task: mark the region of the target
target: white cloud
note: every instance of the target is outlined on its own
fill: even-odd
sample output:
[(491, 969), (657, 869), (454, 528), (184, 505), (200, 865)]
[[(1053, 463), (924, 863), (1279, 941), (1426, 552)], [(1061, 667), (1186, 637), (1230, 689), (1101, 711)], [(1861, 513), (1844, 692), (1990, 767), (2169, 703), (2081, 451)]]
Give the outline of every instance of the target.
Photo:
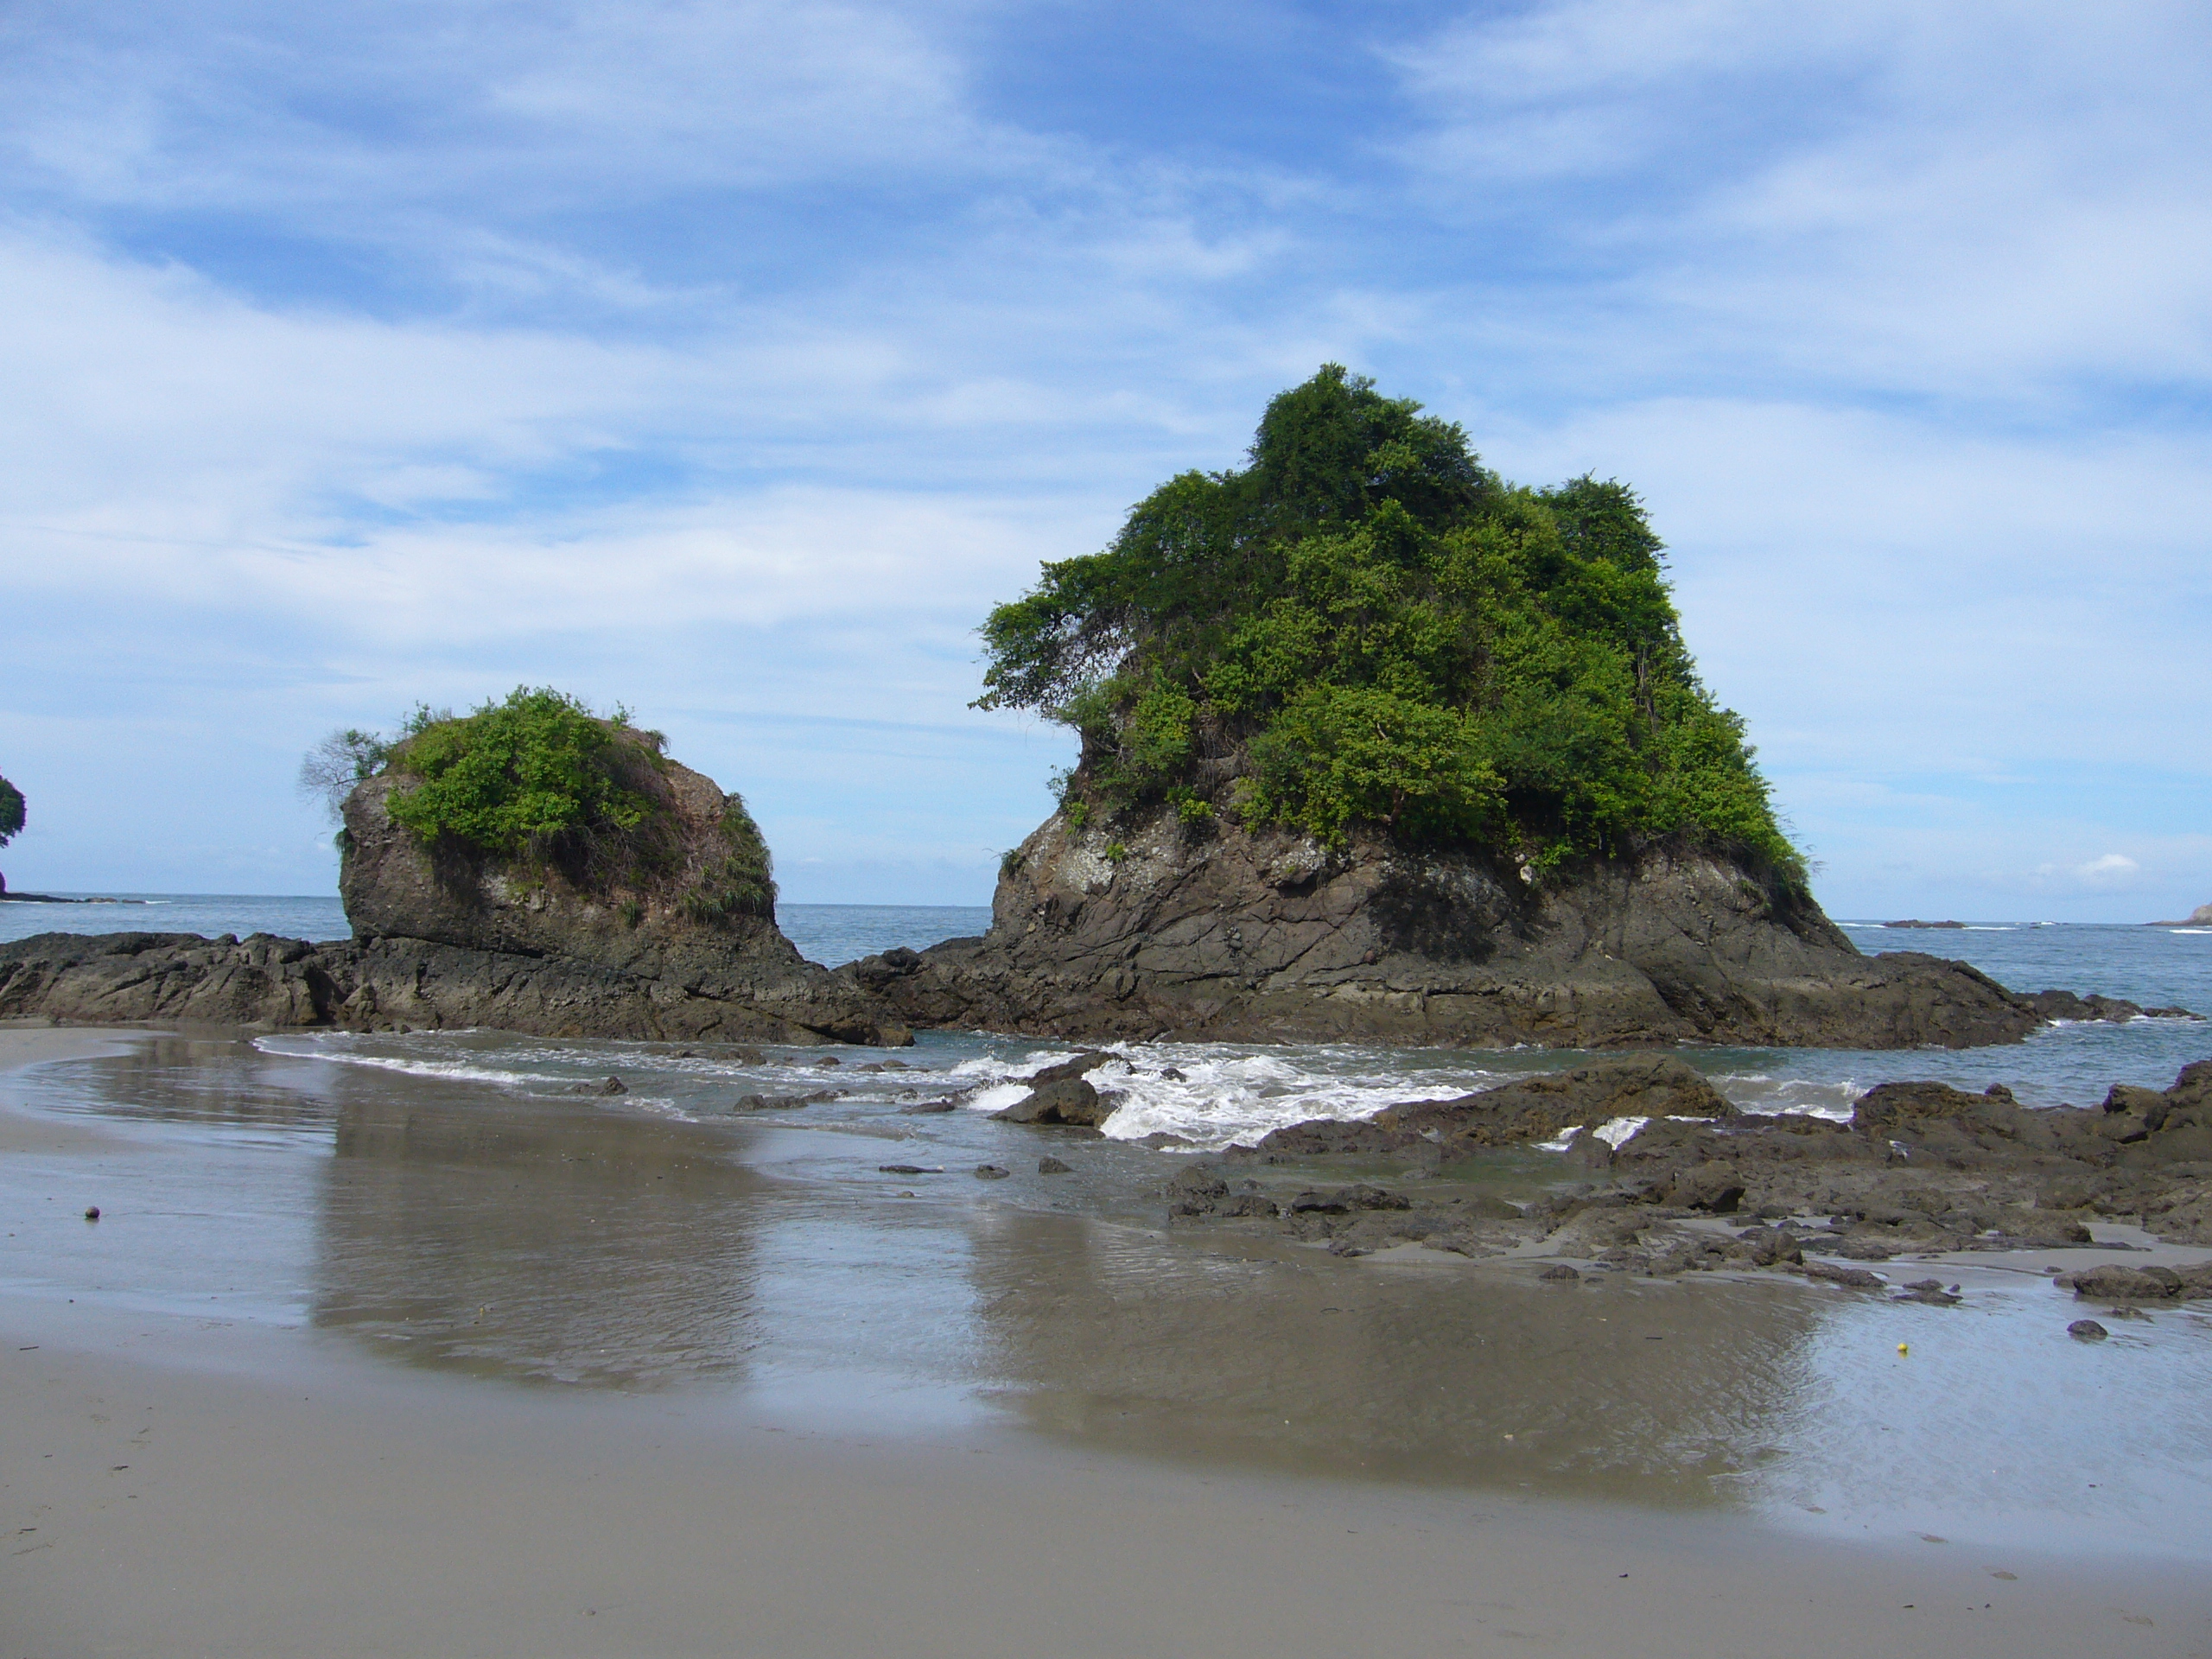
[[(860, 840), (836, 775), (890, 776), (841, 720), (973, 730), (974, 622), (1051, 558), (1100, 545), (1129, 503), (1170, 472), (1234, 461), (1267, 394), (1338, 358), (1465, 422), (1494, 464), (1535, 480), (1593, 469), (1639, 485), (1670, 543), (1689, 637), (1836, 880), (1874, 893), (1885, 861), (1999, 893), (2098, 895), (2085, 871), (2108, 853), (2136, 861), (2130, 899), (2212, 880), (2212, 850), (2175, 831), (2154, 781), (2212, 776), (2212, 681), (2194, 669), (2212, 620), (2212, 480), (2200, 416), (2212, 371), (2212, 55), (2202, 13), (2178, 5), (1808, 8), (1738, 0), (1571, 0), (1484, 15), (1396, 54), (1402, 109), (1205, 168), (1157, 144), (1141, 107), (1111, 139), (1018, 127), (991, 111), (987, 43), (1002, 6), (588, 4), (71, 9), (33, 0), (0, 25), (0, 152), (16, 161), (0, 250), (0, 529), (56, 655), (17, 662), (10, 718), (31, 733), (55, 698), (159, 711), (176, 753), (221, 744), (249, 684), (275, 724), (320, 728), (548, 677), (670, 716), (734, 772), (766, 779), (791, 833), (855, 860), (991, 841), (915, 766)], [(1056, 750), (963, 773), (960, 797), (1028, 800)], [(2134, 768), (2133, 805), (2108, 801), (2113, 768)]]
[(1574, 175), (1534, 200), (1587, 272), (1589, 345), (1618, 371), (1622, 332), (1641, 334), (1630, 362), (1706, 366), (1847, 391), (1909, 390), (1951, 397), (2021, 398), (2047, 376), (2165, 382), (2212, 370), (2212, 213), (2196, 159), (2212, 142), (2212, 29), (2201, 9), (2169, 3), (2118, 4), (2089, 11), (2046, 0), (1945, 10), (1892, 0), (1845, 8), (1696, 0), (1575, 0), (1459, 25), (1399, 58), (1408, 86), (1430, 118), (1410, 151), (1437, 190), (1478, 216), (1521, 202), (1510, 187), (1540, 175)]
[(2107, 853), (2078, 867), (2075, 873), (2082, 881), (2098, 886), (2109, 886), (2125, 884), (2140, 873), (2141, 867), (2135, 860), (2117, 853)]

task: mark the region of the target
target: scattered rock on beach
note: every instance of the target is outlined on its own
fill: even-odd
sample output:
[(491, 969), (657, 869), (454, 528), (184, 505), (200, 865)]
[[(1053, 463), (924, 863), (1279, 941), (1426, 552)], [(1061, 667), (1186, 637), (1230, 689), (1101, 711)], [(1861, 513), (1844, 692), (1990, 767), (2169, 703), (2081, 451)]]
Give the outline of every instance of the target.
[(824, 1090), (796, 1096), (766, 1096), (759, 1094), (748, 1094), (738, 1096), (734, 1104), (734, 1109), (742, 1111), (796, 1109), (840, 1098), (836, 1090)]
[(988, 1180), (996, 1180), (1007, 1179), (1011, 1173), (1007, 1168), (988, 1163), (982, 1163), (976, 1166), (974, 1173), (977, 1178)]
[(2069, 1335), (2079, 1340), (2099, 1341), (2106, 1339), (2110, 1335), (2106, 1327), (2094, 1319), (2084, 1319), (2073, 1321), (2067, 1328)]
[(1886, 1288), (1886, 1283), (1879, 1275), (1863, 1268), (1842, 1267), (1816, 1261), (1802, 1262), (1801, 1270), (1807, 1277), (1850, 1288), (1879, 1290)]
[(2199, 1263), (2181, 1270), (2155, 1266), (2136, 1267), (2108, 1263), (2057, 1275), (2051, 1282), (2058, 1287), (2073, 1290), (2079, 1298), (2116, 1303), (2179, 1300), (2212, 1295), (2212, 1263)]
[(1249, 1217), (1271, 1217), (1280, 1213), (1278, 1205), (1261, 1193), (1256, 1182), (1247, 1180), (1235, 1192), (1216, 1166), (1194, 1163), (1179, 1171), (1166, 1185), (1170, 1221), (1186, 1218)]
[(1048, 1155), (1039, 1160), (1037, 1168), (1039, 1174), (1046, 1175), (1071, 1173), (1071, 1166), (1058, 1158)]
[(1563, 1263), (1558, 1263), (1544, 1268), (1537, 1276), (1541, 1281), (1566, 1283), (1570, 1282), (1579, 1283), (1582, 1275), (1574, 1267)]
[(574, 1086), (573, 1093), (600, 1096), (613, 1096), (626, 1094), (629, 1090), (618, 1077), (610, 1076), (597, 1083), (581, 1083)]
[(1091, 1050), (1084, 1052), (1068, 1059), (1043, 1068), (1031, 1076), (1028, 1081), (1033, 1089), (1041, 1089), (1047, 1085), (1078, 1078), (1115, 1060), (1116, 1057), (1103, 1051)]
[(1097, 1128), (1115, 1109), (1086, 1079), (1077, 1076), (1052, 1079), (1034, 1089), (1029, 1096), (993, 1115), (997, 1120), (1018, 1123), (1058, 1125)]
[(1894, 1301), (1904, 1302), (1908, 1301), (1938, 1306), (1954, 1306), (1961, 1300), (1955, 1286), (1947, 1288), (1936, 1279), (1928, 1278), (1909, 1283), (1891, 1299)]

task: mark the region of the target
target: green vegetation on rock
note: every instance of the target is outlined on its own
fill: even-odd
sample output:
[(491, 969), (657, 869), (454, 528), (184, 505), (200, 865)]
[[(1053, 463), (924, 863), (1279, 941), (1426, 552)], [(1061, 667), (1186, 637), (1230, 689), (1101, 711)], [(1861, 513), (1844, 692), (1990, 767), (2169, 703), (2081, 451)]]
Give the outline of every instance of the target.
[[(772, 916), (776, 893), (770, 855), (756, 823), (737, 795), (726, 795), (709, 846), (689, 845), (673, 805), (662, 734), (633, 727), (626, 711), (599, 716), (583, 701), (549, 687), (518, 687), (500, 702), (487, 701), (463, 716), (418, 707), (394, 741), (352, 728), (334, 734), (311, 752), (302, 769), (302, 785), (339, 803), (366, 778), (389, 772), (399, 782), (385, 800), (387, 814), (426, 848), (459, 848), (560, 876), (583, 890), (681, 888), (680, 908), (695, 921), (715, 925), (739, 916)], [(686, 862), (696, 855), (699, 862), (686, 881)]]
[(1333, 365), (1270, 402), (1243, 470), (1181, 474), (1139, 505), (1104, 552), (1046, 565), (1037, 588), (989, 614), (983, 708), (1032, 708), (1079, 731), (1083, 755), (1063, 786), (1071, 819), (1166, 801), (1195, 825), (1217, 809), (1306, 830), (1333, 844), (1368, 826), (1413, 845), (1494, 849), (1545, 868), (1671, 842), (1725, 849), (1796, 885), (1803, 865), (1778, 826), (1738, 716), (1718, 706), (1697, 678), (1662, 573), (1660, 543), (1631, 489), (1586, 476), (1548, 490), (1510, 486), (1480, 464), (1462, 431)]
[(463, 718), (419, 709), (388, 754), (388, 764), (416, 781), (389, 797), (389, 815), (427, 843), (449, 837), (493, 855), (510, 858), (549, 849), (556, 837), (636, 833), (652, 810), (639, 776), (660, 760), (658, 734), (634, 732), (622, 712), (603, 720), (582, 702), (550, 688), (518, 688), (500, 702), (487, 702)]
[(26, 822), (26, 803), (21, 791), (3, 777), (0, 777), (0, 847), (4, 847), (22, 830)]

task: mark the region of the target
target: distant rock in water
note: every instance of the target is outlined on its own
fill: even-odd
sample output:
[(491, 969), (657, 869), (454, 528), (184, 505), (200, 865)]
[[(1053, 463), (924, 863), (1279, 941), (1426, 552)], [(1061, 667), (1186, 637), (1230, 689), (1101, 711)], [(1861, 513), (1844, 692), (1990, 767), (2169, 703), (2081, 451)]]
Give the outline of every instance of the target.
[(987, 936), (874, 957), (839, 970), (860, 989), (882, 995), (912, 1025), (981, 1027), (1088, 1041), (1163, 1036), (1190, 1039), (1367, 1041), (1478, 1046), (1620, 1046), (1691, 1041), (1839, 1047), (1966, 1046), (2017, 1040), (2044, 1022), (2037, 1008), (1970, 966), (1910, 952), (1865, 957), (1800, 889), (1768, 882), (1719, 854), (1661, 850), (1592, 868), (1577, 880), (1531, 882), (1509, 865), (1476, 853), (1407, 850), (1373, 835), (1334, 851), (1291, 831), (1211, 821), (1194, 827), (1165, 809), (1140, 820), (1081, 830), (1057, 813), (1006, 861)]
[(2164, 927), (2191, 926), (2212, 926), (2212, 902), (2196, 908), (2186, 920), (2153, 922), (2147, 925)]
[(353, 1029), (490, 1027), (547, 1036), (904, 1045), (912, 1033), (885, 1002), (804, 958), (776, 926), (765, 849), (741, 803), (701, 774), (660, 757), (656, 739), (615, 728), (626, 785), (644, 804), (632, 831), (583, 833), (527, 856), (500, 856), (448, 836), (428, 842), (394, 819), (391, 802), (414, 782), (399, 765), (363, 780), (346, 800), (340, 890), (356, 938), (319, 944), (261, 935), (212, 940), (181, 934), (42, 935), (0, 947), (0, 1016), (39, 1015), (76, 1021), (188, 1020), (287, 1027), (334, 1025)]
[(1902, 919), (1888, 921), (1881, 925), (1885, 928), (1908, 930), (1963, 930), (1967, 925), (1959, 920), (1939, 920)]

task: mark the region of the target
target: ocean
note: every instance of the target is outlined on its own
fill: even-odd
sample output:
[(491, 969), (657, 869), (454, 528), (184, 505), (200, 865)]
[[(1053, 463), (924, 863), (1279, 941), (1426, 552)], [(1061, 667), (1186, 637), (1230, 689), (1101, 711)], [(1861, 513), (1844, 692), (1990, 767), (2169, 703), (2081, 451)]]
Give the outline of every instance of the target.
[[(1363, 1117), (1395, 1101), (1451, 1096), (1589, 1058), (1583, 1051), (1394, 1049), (1354, 1045), (1122, 1043), (1097, 1081), (1123, 1096), (1107, 1135), (1129, 1141), (1166, 1132), (1211, 1149), (1309, 1117)], [(1682, 1051), (1732, 1103), (1749, 1110), (1801, 1110), (1845, 1118), (1858, 1095), (1881, 1081), (1931, 1077), (1973, 1090), (2002, 1083), (2027, 1104), (2094, 1104), (2113, 1082), (2164, 1086), (2188, 1061), (2212, 1057), (2212, 1023), (2150, 1018), (2053, 1025), (2020, 1044), (1969, 1050), (1868, 1051), (1716, 1047)], [(2064, 988), (2212, 1014), (2212, 929), (1995, 922), (1938, 931), (1901, 931), (1864, 920), (1842, 923), (1864, 950), (1916, 949), (1967, 961), (2016, 991)], [(346, 935), (344, 915), (335, 897), (130, 894), (129, 903), (67, 906), (10, 903), (0, 906), (0, 940), (47, 931), (271, 933), (321, 940)], [(516, 1087), (565, 1086), (624, 1050), (620, 1045), (550, 1044), (489, 1034), (421, 1033), (401, 1038), (321, 1033), (285, 1039), (339, 1062), (429, 1069)], [(990, 912), (982, 906), (782, 905), (778, 921), (807, 957), (830, 967), (899, 945), (917, 948), (987, 929)], [(919, 1046), (963, 1087), (982, 1088), (969, 1104), (979, 1113), (1007, 1103), (1000, 1095), (1064, 1047), (980, 1033), (929, 1033)], [(652, 1103), (673, 1112), (712, 1111), (723, 1096), (760, 1091), (771, 1079), (745, 1065), (709, 1058), (671, 1064), (639, 1058), (653, 1077)], [(861, 1115), (891, 1108), (903, 1095), (888, 1083), (852, 1091), (838, 1109)]]
[[(999, 1123), (989, 1116), (1067, 1046), (976, 1032), (925, 1032), (904, 1051), (553, 1039), (461, 1032), (0, 1035), (92, 1045), (7, 1071), (5, 1107), (39, 1135), (0, 1161), (0, 1303), (203, 1332), (292, 1332), (312, 1351), (529, 1397), (550, 1386), (827, 1435), (928, 1433), (989, 1423), (1100, 1454), (1744, 1511), (1808, 1539), (1920, 1538), (2204, 1555), (2212, 1532), (2212, 1323), (2197, 1306), (2126, 1323), (2094, 1349), (2064, 1334), (2079, 1311), (2040, 1271), (2064, 1252), (1948, 1267), (1967, 1300), (1940, 1310), (1780, 1281), (1604, 1284), (1568, 1296), (1434, 1252), (1377, 1268), (1264, 1239), (1194, 1240), (1162, 1224), (1161, 1184), (1188, 1156), (1308, 1117), (1357, 1117), (1396, 1100), (1451, 1096), (1586, 1058), (1557, 1051), (1401, 1050), (1348, 1045), (1120, 1044), (1093, 1080), (1121, 1098), (1103, 1137)], [(2187, 1060), (2212, 1058), (2212, 1026), (2146, 1019), (2053, 1027), (2023, 1043), (1960, 1052), (1699, 1048), (1681, 1051), (1739, 1106), (1843, 1116), (1863, 1089), (1889, 1077), (2006, 1084), (2026, 1101), (2094, 1103), (2113, 1082), (2164, 1084)], [(2188, 931), (2027, 925), (1902, 936), (1858, 926), (1867, 944), (1932, 945), (2024, 990), (2054, 986), (2212, 1009), (2212, 935)], [(979, 931), (977, 908), (787, 906), (783, 925), (818, 961)], [(162, 931), (339, 932), (333, 900), (164, 896)], [(1574, 1177), (1556, 1154), (1533, 1147), (1491, 1154), (1460, 1179), (1524, 1189)], [(108, 926), (122, 906), (70, 913)]]

